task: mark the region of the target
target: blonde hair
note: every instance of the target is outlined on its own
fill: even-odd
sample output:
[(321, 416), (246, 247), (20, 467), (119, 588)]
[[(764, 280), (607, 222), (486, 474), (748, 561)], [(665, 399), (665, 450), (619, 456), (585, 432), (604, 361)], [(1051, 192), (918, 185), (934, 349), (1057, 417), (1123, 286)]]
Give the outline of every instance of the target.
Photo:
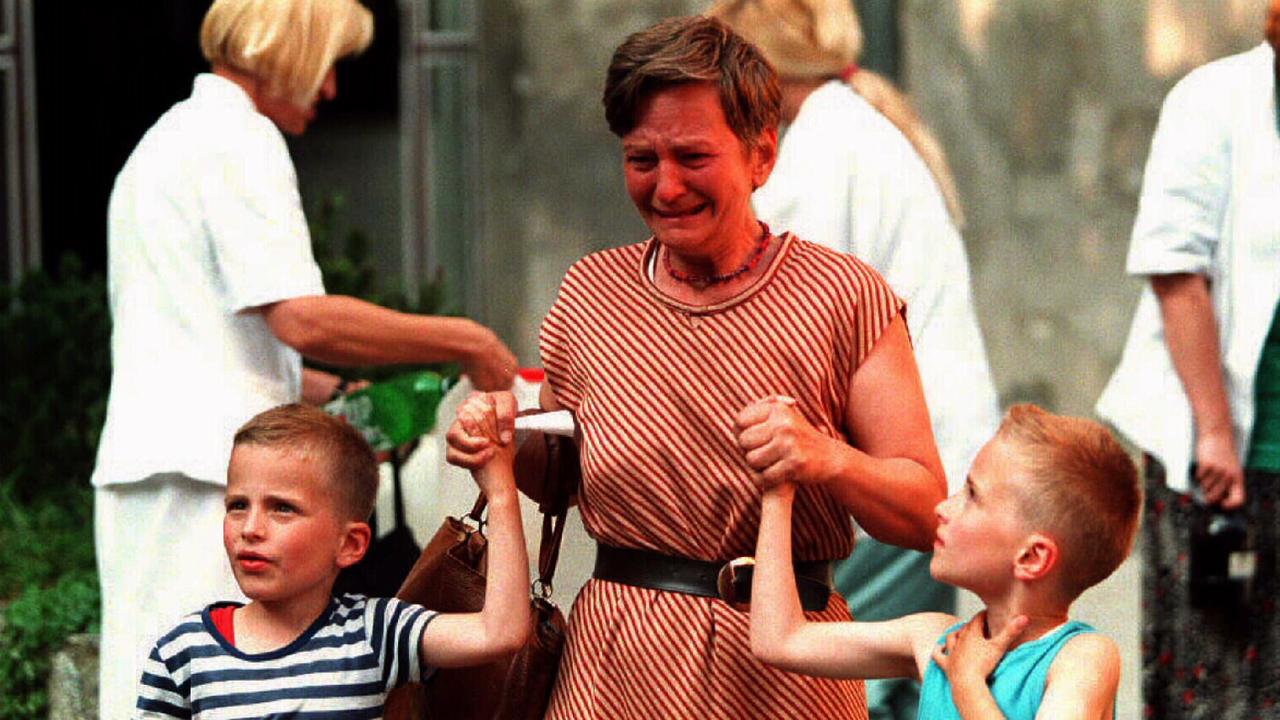
[(855, 67), (863, 46), (863, 35), (851, 0), (715, 0), (706, 14), (724, 21), (757, 46), (774, 67), (781, 78), (801, 80), (847, 78), (851, 87), (902, 132), (925, 163), (943, 196), (948, 212), (957, 228), (964, 228), (965, 218), (953, 177), (941, 145), (913, 108), (907, 97), (888, 79), (877, 73)]
[(860, 55), (862, 48), (862, 32), (850, 0), (716, 0), (706, 14), (721, 19), (759, 48), (782, 78), (838, 78)]
[(200, 35), (202, 54), (212, 65), (222, 65), (246, 73), (263, 82), (269, 95), (306, 107), (313, 102), (333, 64), (339, 59), (362, 52), (370, 44), (373, 34), (373, 18), (371, 12), (355, 0), (216, 0), (205, 16)]
[(1053, 415), (1034, 405), (1022, 404), (1010, 408), (995, 436), (1009, 445), (1024, 472), (1025, 485), (1017, 490), (1025, 521), (1034, 529), (1048, 533), (1059, 542), (1062, 590), (1070, 600), (1110, 576), (1130, 553), (1138, 527), (1144, 494), (1135, 464), (1109, 431), (1099, 423), (1076, 417)]
[(345, 421), (314, 407), (293, 403), (275, 407), (258, 414), (243, 425), (234, 436), (233, 446), (256, 446), (284, 452), (296, 452), (306, 454), (323, 464), (328, 482), (339, 511), (352, 520), (367, 521), (373, 512), (379, 481), (378, 468), (372, 449), (360, 433)]

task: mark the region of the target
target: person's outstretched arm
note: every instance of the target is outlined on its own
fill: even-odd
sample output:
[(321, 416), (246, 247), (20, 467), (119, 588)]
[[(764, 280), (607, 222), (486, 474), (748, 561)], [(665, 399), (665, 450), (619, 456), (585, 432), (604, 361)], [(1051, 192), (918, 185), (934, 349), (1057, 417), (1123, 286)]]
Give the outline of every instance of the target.
[(509, 436), (504, 442), (498, 428), (496, 408), (499, 402), (515, 402), (510, 393), (473, 395), (458, 409), (458, 418), (448, 432), (448, 458), (451, 463), (469, 468), (488, 501), (488, 559), (484, 607), (479, 613), (442, 614), (430, 623), (423, 635), (421, 652), (425, 663), (437, 667), (455, 667), (481, 664), (516, 651), (523, 645), (531, 629), (528, 562), (512, 465), (516, 446)]
[(810, 622), (805, 618), (796, 588), (791, 549), (791, 515), (794, 485), (784, 483), (769, 488), (764, 495), (753, 576), (750, 616), (750, 639), (752, 652), (762, 661), (785, 670), (816, 676), (846, 678), (920, 677), (929, 658), (929, 646), (955, 618), (939, 613), (922, 613), (884, 622)]
[(375, 365), (409, 363), (459, 362), (477, 390), (505, 390), (511, 387), (517, 367), (517, 358), (490, 329), (466, 318), (420, 315), (395, 311), (353, 297), (338, 295), (315, 295), (288, 299), (258, 307), (274, 336), (307, 358), (334, 365)]

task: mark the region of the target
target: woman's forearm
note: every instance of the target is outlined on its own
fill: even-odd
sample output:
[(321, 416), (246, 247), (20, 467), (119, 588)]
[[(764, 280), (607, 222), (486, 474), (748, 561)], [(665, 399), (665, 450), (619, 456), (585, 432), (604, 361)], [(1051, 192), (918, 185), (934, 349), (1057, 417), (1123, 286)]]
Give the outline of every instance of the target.
[(394, 311), (353, 297), (324, 295), (289, 299), (264, 307), (263, 312), (273, 334), (308, 358), (337, 365), (364, 365), (461, 361), (465, 363), (483, 353), (498, 348), (505, 349), (490, 330), (468, 319), (410, 314)]
[(1198, 434), (1232, 433), (1232, 420), (1224, 383), (1218, 331), (1207, 279), (1203, 275), (1189, 274), (1152, 276), (1151, 283), (1160, 304), (1164, 325), (1165, 341), (1175, 370), (1185, 390), (1195, 418)]
[(918, 462), (908, 458), (877, 458), (839, 442), (832, 466), (833, 474), (825, 484), (833, 496), (845, 507), (868, 534), (884, 543), (925, 551), (932, 547), (936, 525), (935, 506), (945, 498), (944, 485), (940, 478)]

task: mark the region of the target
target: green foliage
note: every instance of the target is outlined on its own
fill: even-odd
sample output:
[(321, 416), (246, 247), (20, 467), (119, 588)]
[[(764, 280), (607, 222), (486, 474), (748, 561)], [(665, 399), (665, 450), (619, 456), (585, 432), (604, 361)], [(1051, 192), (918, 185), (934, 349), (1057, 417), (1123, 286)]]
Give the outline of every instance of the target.
[(67, 257), (55, 273), (39, 271), (28, 274), (17, 286), (0, 285), (0, 392), (0, 548), (0, 599), (15, 598), (3, 611), (0, 633), (0, 719), (43, 717), (46, 711), (45, 689), (51, 653), (70, 634), (94, 629), (100, 612), (92, 530), (92, 491), (89, 485), (110, 382), (110, 323), (103, 277), (85, 272), (75, 257)]
[(61, 645), (70, 634), (96, 631), (99, 603), (97, 575), (89, 569), (67, 573), (51, 587), (30, 586), (4, 610), (4, 626), (0, 630), (0, 720), (22, 720), (46, 716), (48, 701), (45, 689), (51, 666), (50, 650)]
[(83, 478), (81, 486), (67, 489), (59, 498), (46, 497), (19, 503), (12, 484), (0, 484), (0, 547), (5, 549), (0, 555), (0, 598), (11, 598), (21, 593), (24, 588), (53, 585), (66, 571), (92, 571), (95, 566), (93, 527), (93, 491)]
[(103, 423), (110, 378), (110, 323), (103, 277), (86, 273), (74, 256), (67, 258), (55, 274), (39, 271), (28, 274), (17, 287), (0, 285), (0, 396), (0, 481), (9, 486), (20, 502), (59, 495), (69, 488), (85, 486), (92, 471), (98, 437)]

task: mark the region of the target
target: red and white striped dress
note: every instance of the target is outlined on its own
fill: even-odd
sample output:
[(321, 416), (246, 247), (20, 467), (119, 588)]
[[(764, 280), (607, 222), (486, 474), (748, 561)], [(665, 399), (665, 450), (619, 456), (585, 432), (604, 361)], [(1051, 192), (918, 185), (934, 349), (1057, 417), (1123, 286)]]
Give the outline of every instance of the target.
[[(646, 271), (655, 241), (594, 253), (570, 268), (540, 332), (541, 357), (557, 401), (575, 412), (582, 431), (583, 482), (578, 505), (590, 536), (603, 543), (705, 560), (722, 560), (754, 553), (761, 499), (735, 441), (733, 417), (756, 399), (779, 394), (795, 397), (804, 416), (827, 436), (842, 437), (852, 373), (903, 305), (876, 271), (854, 258), (784, 234), (779, 252), (759, 280), (738, 296), (711, 307), (684, 306), (656, 290)], [(812, 678), (768, 668), (750, 655), (747, 616), (719, 600), (590, 580), (572, 605), (566, 650), (548, 718), (866, 718), (863, 683)], [(828, 560), (846, 557), (854, 546), (850, 517), (827, 492), (811, 486), (800, 486), (795, 503), (794, 550), (797, 561)], [(835, 594), (826, 610), (809, 618), (828, 621), (851, 619), (843, 600)]]

